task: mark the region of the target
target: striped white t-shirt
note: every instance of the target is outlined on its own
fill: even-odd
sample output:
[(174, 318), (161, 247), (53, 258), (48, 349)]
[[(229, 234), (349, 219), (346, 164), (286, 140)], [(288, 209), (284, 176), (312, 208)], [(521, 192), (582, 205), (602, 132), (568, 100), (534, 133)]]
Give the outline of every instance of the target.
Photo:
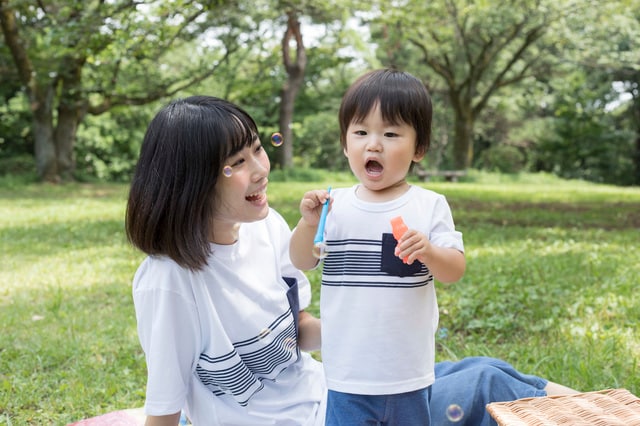
[(403, 393), (427, 387), (434, 382), (435, 342), (434, 337), (438, 322), (438, 309), (433, 277), (426, 266), (417, 261), (410, 265), (405, 264), (393, 254), (396, 244), (389, 221), (396, 216), (402, 216), (408, 227), (426, 234), (434, 245), (454, 248), (464, 252), (462, 236), (455, 228), (450, 208), (444, 196), (414, 185), (398, 199), (382, 203), (364, 202), (356, 197), (356, 187), (336, 189), (331, 194), (334, 200), (325, 225), (325, 238), (329, 254), (324, 260), (321, 291), (322, 357), (329, 389), (349, 393), (374, 395)]
[(294, 322), (298, 313), (287, 298), (288, 285), (282, 277), (297, 278), (300, 309), (304, 309), (310, 302), (310, 285), (305, 276), (291, 265), (288, 253), (290, 230), (281, 216), (272, 210), (265, 220), (241, 225), (238, 243), (231, 245), (212, 245), (213, 252), (204, 271), (194, 272), (184, 269), (166, 257), (149, 257), (143, 261), (134, 278), (133, 293), (140, 341), (145, 353), (148, 372), (145, 412), (150, 415), (166, 415), (185, 409), (194, 425), (322, 425), (324, 416), (322, 405), (326, 395), (321, 364), (297, 348)]

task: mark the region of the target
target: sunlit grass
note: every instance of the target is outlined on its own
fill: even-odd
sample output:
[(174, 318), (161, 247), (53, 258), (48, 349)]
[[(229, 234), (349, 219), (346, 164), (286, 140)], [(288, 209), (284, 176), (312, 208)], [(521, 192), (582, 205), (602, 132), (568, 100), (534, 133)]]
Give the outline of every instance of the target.
[[(457, 226), (464, 234), (468, 266), (464, 279), (452, 285), (437, 284), (441, 316), (437, 358), (452, 359), (473, 355), (502, 357), (528, 373), (538, 374), (584, 391), (623, 387), (638, 395), (640, 391), (640, 298), (637, 291), (640, 274), (640, 190), (557, 180), (547, 176), (500, 177), (496, 175), (471, 175), (468, 182), (420, 184), (445, 194), (452, 206)], [(129, 246), (123, 233), (126, 185), (72, 185), (0, 184), (0, 424), (63, 424), (111, 410), (140, 406), (143, 402), (146, 370), (136, 333), (130, 285), (134, 273), (143, 256)], [(334, 181), (329, 173), (312, 182), (270, 182), (269, 200), (292, 226), (297, 222), (300, 196), (309, 189), (351, 185), (353, 181), (343, 175)], [(319, 314), (319, 269), (308, 273), (315, 294), (309, 311)]]

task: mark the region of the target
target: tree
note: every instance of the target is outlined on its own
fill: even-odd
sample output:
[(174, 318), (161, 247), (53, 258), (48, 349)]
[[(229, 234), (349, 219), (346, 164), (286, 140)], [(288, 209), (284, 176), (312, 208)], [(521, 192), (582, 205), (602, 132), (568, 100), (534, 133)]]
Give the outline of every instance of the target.
[(562, 46), (553, 53), (561, 60), (555, 77), (539, 79), (547, 85), (549, 94), (546, 110), (555, 115), (556, 119), (549, 127), (556, 129), (555, 141), (551, 145), (555, 150), (545, 152), (554, 136), (545, 138), (545, 143), (538, 148), (538, 157), (547, 157), (546, 164), (552, 164), (562, 176), (591, 175), (588, 179), (626, 185), (640, 183), (640, 51), (637, 41), (640, 36), (640, 0), (618, 0), (614, 2), (587, 2), (580, 14), (565, 15), (555, 30), (554, 39), (563, 41)]
[[(295, 10), (291, 9), (286, 11), (287, 17), (287, 23), (286, 30), (282, 39), (282, 55), (284, 68), (287, 74), (287, 78), (283, 86), (281, 94), (279, 124), (284, 140), (290, 142), (283, 145), (279, 151), (280, 155), (279, 161), (281, 168), (291, 168), (293, 157), (292, 130), (291, 126), (293, 118), (295, 98), (303, 82), (307, 63), (307, 58), (297, 13)], [(290, 42), (295, 40), (295, 60), (292, 58)]]
[[(286, 74), (286, 78), (281, 89), (279, 123), (280, 129), (286, 142), (279, 151), (278, 164), (283, 168), (290, 168), (293, 164), (294, 145), (293, 140), (294, 133), (292, 127), (294, 115), (295, 101), (298, 94), (303, 85), (308, 61), (307, 49), (303, 42), (303, 32), (301, 26), (300, 18), (304, 16), (312, 23), (321, 24), (326, 24), (338, 22), (342, 24), (344, 17), (343, 12), (357, 5), (357, 1), (343, 1), (340, 5), (324, 0), (315, 0), (292, 2), (286, 0), (278, 2), (278, 8), (284, 8), (286, 16), (286, 29), (282, 38), (281, 44), (283, 64)], [(294, 41), (295, 55), (291, 52)], [(342, 30), (342, 25), (338, 25), (338, 32)]]
[(99, 115), (119, 105), (140, 105), (171, 96), (207, 78), (235, 47), (235, 36), (241, 28), (230, 30), (224, 38), (219, 30), (214, 55), (196, 54), (190, 63), (173, 63), (169, 54), (174, 49), (196, 49), (191, 42), (211, 33), (207, 31), (213, 19), (204, 19), (210, 11), (216, 10), (214, 22), (223, 23), (235, 9), (227, 1), (175, 1), (168, 5), (161, 1), (143, 3), (131, 0), (89, 1), (58, 0), (45, 3), (40, 2), (0, 0), (0, 25), (28, 100), (32, 114), (36, 167), (40, 180), (53, 182), (72, 178), (74, 167), (73, 151), (77, 127), (86, 114)]
[[(571, 11), (574, 7), (566, 2), (553, 2), (546, 0), (513, 0), (506, 4), (502, 2), (471, 0), (446, 0), (442, 2), (426, 2), (415, 0), (407, 0), (402, 7), (394, 3), (392, 8), (381, 5), (380, 21), (386, 41), (381, 46), (387, 64), (406, 66), (425, 67), (444, 84), (454, 115), (453, 166), (458, 169), (467, 169), (473, 162), (473, 133), (475, 124), (491, 98), (503, 87), (519, 83), (537, 75), (549, 73), (550, 67), (548, 60), (551, 56), (545, 56), (548, 47), (543, 38), (554, 22), (562, 15)], [(418, 56), (418, 64), (410, 62), (412, 53)], [(428, 79), (431, 85), (438, 83)], [(402, 41), (409, 41), (409, 47)], [(424, 76), (424, 71), (416, 73)]]

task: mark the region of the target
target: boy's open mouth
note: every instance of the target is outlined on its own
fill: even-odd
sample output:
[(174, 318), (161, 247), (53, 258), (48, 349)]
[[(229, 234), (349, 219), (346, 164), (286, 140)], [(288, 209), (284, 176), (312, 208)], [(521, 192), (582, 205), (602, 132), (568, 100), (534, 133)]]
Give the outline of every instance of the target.
[(383, 166), (378, 161), (374, 160), (368, 160), (365, 165), (365, 169), (367, 173), (367, 174), (374, 175), (379, 175), (381, 174), (383, 170)]

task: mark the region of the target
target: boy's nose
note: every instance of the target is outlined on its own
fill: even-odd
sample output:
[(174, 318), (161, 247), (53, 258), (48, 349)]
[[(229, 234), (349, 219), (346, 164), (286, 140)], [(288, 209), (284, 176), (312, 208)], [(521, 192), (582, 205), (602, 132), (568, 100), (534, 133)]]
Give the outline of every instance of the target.
[(367, 150), (369, 151), (373, 151), (377, 152), (381, 151), (382, 145), (380, 139), (377, 135), (372, 134), (369, 139), (367, 143)]

